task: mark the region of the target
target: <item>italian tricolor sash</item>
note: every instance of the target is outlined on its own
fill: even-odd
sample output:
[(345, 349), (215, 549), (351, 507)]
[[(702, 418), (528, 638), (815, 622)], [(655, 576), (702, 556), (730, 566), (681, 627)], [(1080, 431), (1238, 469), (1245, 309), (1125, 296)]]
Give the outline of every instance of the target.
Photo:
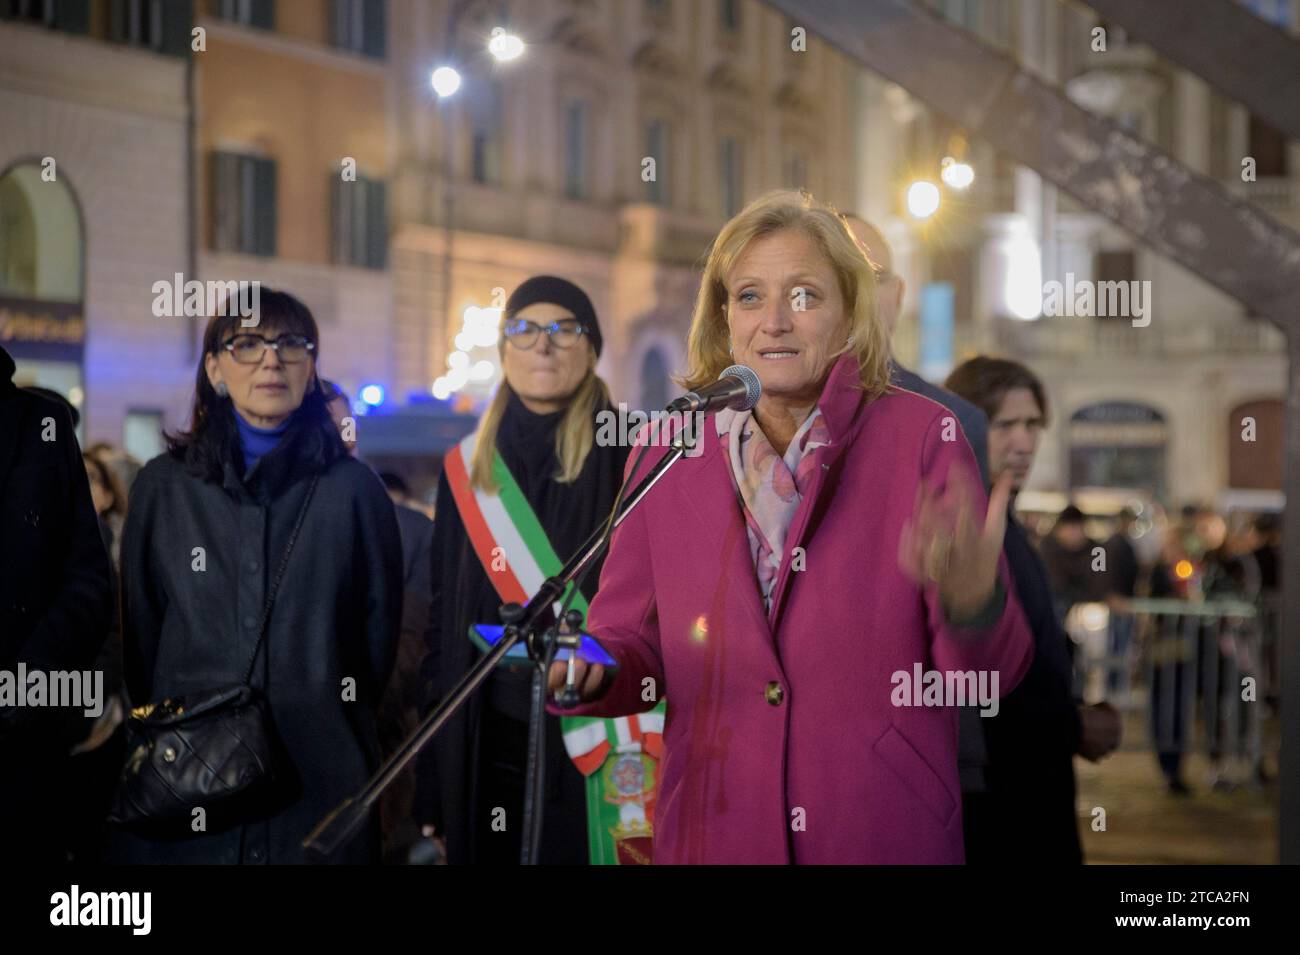
[[(563, 717), (561, 726), (567, 752), (586, 779), (589, 848), (591, 864), (649, 864), (658, 776), (657, 767), (661, 752), (665, 703), (662, 699), (652, 711), (635, 716), (610, 719), (591, 717)], [(447, 454), (444, 467), (456, 505), (473, 547), (487, 575), (502, 601), (525, 604), (547, 578), (564, 567), (534, 512), (499, 453), (494, 450), (492, 475), (498, 488), (496, 494), (473, 488), (468, 477), (478, 434), (470, 434)], [(588, 605), (580, 591), (573, 597), (572, 606), (586, 615)]]

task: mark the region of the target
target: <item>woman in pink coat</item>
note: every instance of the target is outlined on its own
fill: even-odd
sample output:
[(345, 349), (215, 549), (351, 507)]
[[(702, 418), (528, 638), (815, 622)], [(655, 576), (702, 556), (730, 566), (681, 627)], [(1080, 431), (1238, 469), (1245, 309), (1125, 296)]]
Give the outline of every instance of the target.
[[(621, 664), (615, 673), (579, 664), (580, 715), (625, 715), (645, 711), (664, 693), (668, 702), (654, 827), (655, 863), (959, 863), (963, 861), (955, 692), (964, 687), (965, 703), (995, 711), (996, 697), (1010, 691), (1029, 665), (1032, 642), (1001, 556), (1008, 487), (995, 486), (988, 512), (973, 455), (950, 412), (924, 397), (888, 387), (888, 344), (875, 313), (872, 268), (834, 211), (798, 193), (778, 192), (759, 198), (724, 226), (710, 252), (690, 329), (688, 388), (708, 383), (733, 361), (756, 370), (763, 394), (753, 412), (722, 410), (703, 419), (699, 454), (682, 458), (616, 530), (588, 626)], [(562, 687), (567, 669), (557, 662), (549, 673), (552, 690)], [(651, 448), (636, 481), (663, 452)]]

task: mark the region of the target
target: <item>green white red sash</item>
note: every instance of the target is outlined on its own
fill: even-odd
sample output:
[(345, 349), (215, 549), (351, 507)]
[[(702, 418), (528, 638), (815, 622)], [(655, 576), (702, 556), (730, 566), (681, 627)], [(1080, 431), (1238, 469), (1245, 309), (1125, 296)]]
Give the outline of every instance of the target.
[[(665, 704), (662, 699), (650, 713), (614, 719), (591, 717), (563, 717), (561, 723), (566, 750), (586, 780), (590, 861), (594, 864), (649, 863), (658, 763), (661, 754)], [(526, 603), (547, 578), (563, 567), (532, 508), (498, 452), (494, 451), (492, 473), (498, 492), (489, 493), (471, 486), (469, 475), (477, 434), (470, 434), (447, 454), (444, 465), (448, 482), (471, 543), (493, 587), (505, 602)], [(572, 606), (586, 615), (587, 603), (580, 591), (573, 597)]]

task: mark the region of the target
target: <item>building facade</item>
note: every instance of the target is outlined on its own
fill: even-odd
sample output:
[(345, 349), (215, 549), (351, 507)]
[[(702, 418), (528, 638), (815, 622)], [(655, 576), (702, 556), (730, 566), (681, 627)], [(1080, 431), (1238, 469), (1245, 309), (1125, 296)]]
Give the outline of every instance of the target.
[(156, 449), (162, 416), (192, 385), (190, 330), (184, 322), (156, 318), (151, 311), (153, 282), (187, 271), (188, 196), (186, 64), (181, 34), (161, 29), (138, 9), (118, 9), (114, 20), (106, 3), (30, 3), (20, 12), (10, 5), (0, 23), (0, 331), (0, 342), (18, 361), (17, 383), (44, 386), (62, 393), (81, 409), (83, 438), (131, 442), (142, 455)]
[[(1230, 490), (1275, 503), (1281, 464), (1281, 400), (1287, 368), (1280, 334), (1201, 280), (1143, 247), (1030, 171), (1009, 162), (897, 87), (863, 70), (758, 0), (198, 0), (29, 0), (0, 7), (0, 336), (20, 360), (20, 375), (81, 400), (87, 436), (147, 452), (160, 428), (184, 424), (202, 318), (154, 315), (154, 282), (257, 280), (301, 296), (322, 325), (321, 371), (353, 394), (373, 381), (396, 406), (434, 393), (472, 410), (499, 378), (492, 325), (511, 289), (533, 273), (562, 274), (589, 291), (607, 341), (600, 368), (618, 399), (638, 408), (662, 407), (676, 388), (703, 255), (726, 217), (769, 188), (796, 187), (874, 220), (890, 239), (909, 290), (894, 347), (899, 359), (935, 379), (969, 354), (992, 351), (1025, 360), (1045, 379), (1053, 409), (1032, 487), (1064, 491), (1100, 484), (1151, 492), (1170, 504), (1214, 500)], [(1091, 110), (1108, 115), (1294, 228), (1300, 227), (1300, 146), (1075, 3), (1033, 0), (925, 0), (937, 14), (978, 35)], [(1146, 319), (1043, 314), (1049, 283), (1135, 282), (1149, 290)], [(970, 162), (977, 176), (970, 190), (943, 189), (940, 211), (923, 221), (908, 214), (903, 195), (910, 181), (937, 178), (944, 155)], [(486, 50), (498, 27), (524, 38), (524, 56), (499, 63)], [(461, 71), (461, 89), (444, 100), (433, 92), (430, 73), (447, 63)], [(1296, 0), (1246, 4), (1295, 32)]]
[[(1029, 486), (1065, 492), (1091, 486), (1123, 487), (1150, 493), (1167, 504), (1200, 503), (1279, 507), (1283, 440), (1282, 407), (1287, 371), (1284, 336), (1202, 279), (1150, 250), (1028, 169), (1009, 164), (978, 143), (964, 143), (961, 130), (893, 85), (863, 73), (857, 128), (860, 143), (859, 190), (868, 213), (883, 224), (909, 285), (908, 310), (894, 346), (903, 361), (925, 363), (918, 290), (934, 282), (950, 286), (955, 303), (950, 364), (982, 351), (1022, 360), (1037, 371), (1047, 388), (1052, 415)], [(1027, 0), (927, 0), (933, 11), (997, 48), (1092, 112), (1105, 115), (1294, 229), (1300, 229), (1300, 147), (1190, 73), (1162, 59), (1079, 4)], [(903, 214), (897, 198), (911, 178), (938, 179), (940, 157), (962, 148), (978, 179), (966, 195), (946, 191), (940, 211), (922, 223)], [(1140, 316), (1131, 301), (1123, 315), (1050, 314), (1055, 282), (1064, 290), (1115, 281), (1146, 295)], [(1296, 3), (1245, 3), (1292, 33), (1297, 29)], [(1253, 179), (1242, 178), (1248, 156)]]
[[(663, 407), (675, 387), (669, 375), (685, 368), (685, 337), (698, 284), (698, 267), (716, 230), (744, 203), (772, 187), (801, 187), (846, 209), (856, 206), (852, 127), (855, 70), (838, 54), (811, 37), (803, 43), (784, 18), (758, 2), (562, 0), (469, 4), (397, 2), (393, 15), (410, 26), (394, 38), (400, 116), (394, 183), (393, 255), (399, 341), (398, 391), (420, 390), (455, 368), (458, 335), (473, 319), (472, 309), (498, 307), (517, 283), (536, 273), (566, 276), (590, 293), (607, 343), (600, 369), (618, 398), (635, 407)], [(497, 64), (484, 50), (493, 28), (501, 23), (527, 40), (527, 52), (517, 61)], [(465, 79), (456, 96), (439, 102), (426, 83), (432, 67), (454, 60)], [(496, 363), (492, 345), (469, 349), (469, 361)], [(466, 389), (481, 396), (492, 379)]]

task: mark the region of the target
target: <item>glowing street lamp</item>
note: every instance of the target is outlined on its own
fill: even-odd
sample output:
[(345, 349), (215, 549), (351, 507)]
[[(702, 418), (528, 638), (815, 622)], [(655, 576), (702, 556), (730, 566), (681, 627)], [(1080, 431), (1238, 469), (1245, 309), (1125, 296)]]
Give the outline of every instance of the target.
[(940, 203), (940, 192), (936, 185), (929, 181), (922, 180), (911, 183), (906, 194), (906, 200), (908, 211), (914, 218), (923, 219), (930, 217), (938, 210)]
[(525, 51), (525, 45), (522, 39), (516, 35), (509, 33), (502, 27), (497, 27), (492, 30), (487, 49), (498, 62), (507, 62), (518, 58)]
[(460, 73), (451, 66), (443, 66), (434, 70), (431, 77), (431, 83), (435, 92), (439, 97), (444, 99), (453, 95), (459, 90), (462, 81)]
[(963, 190), (967, 188), (973, 183), (975, 176), (973, 168), (969, 164), (957, 160), (948, 155), (941, 162), (941, 177), (944, 183), (950, 187), (959, 190)]

